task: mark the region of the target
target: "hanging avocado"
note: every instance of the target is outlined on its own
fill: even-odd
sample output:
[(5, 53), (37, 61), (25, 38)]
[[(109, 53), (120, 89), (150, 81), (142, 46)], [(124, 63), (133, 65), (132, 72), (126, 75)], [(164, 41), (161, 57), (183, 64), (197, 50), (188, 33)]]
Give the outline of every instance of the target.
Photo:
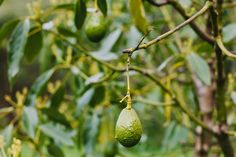
[(115, 133), (115, 137), (119, 142), (121, 144), (126, 147), (131, 147), (135, 145), (139, 142), (142, 135), (142, 126), (137, 114), (136, 114), (135, 110), (131, 108), (131, 109), (126, 108), (122, 110), (119, 116), (116, 126)]
[(106, 20), (103, 14), (99, 11), (96, 12), (93, 13), (92, 12), (88, 18), (85, 28), (85, 32), (89, 40), (93, 42), (99, 42), (105, 35), (106, 34), (107, 26)]

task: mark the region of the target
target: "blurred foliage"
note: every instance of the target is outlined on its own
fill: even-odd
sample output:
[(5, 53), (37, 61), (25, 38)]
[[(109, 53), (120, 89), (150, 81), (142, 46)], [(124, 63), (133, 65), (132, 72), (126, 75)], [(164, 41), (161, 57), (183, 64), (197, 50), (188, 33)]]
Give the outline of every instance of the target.
[[(14, 137), (20, 140), (21, 147), (20, 156), (25, 157), (84, 157), (132, 157), (193, 156), (195, 137), (193, 130), (196, 126), (179, 108), (173, 105), (167, 109), (160, 104), (170, 101), (167, 95), (153, 82), (144, 75), (134, 71), (131, 72), (131, 92), (134, 99), (133, 106), (136, 110), (142, 123), (144, 132), (140, 143), (133, 148), (128, 149), (121, 146), (114, 138), (114, 127), (119, 114), (125, 104), (118, 103), (126, 93), (126, 80), (123, 71), (112, 71), (108, 64), (118, 68), (125, 68), (126, 62), (126, 56), (121, 53), (123, 49), (136, 46), (150, 25), (153, 29), (144, 41), (146, 42), (163, 33), (183, 21), (182, 17), (170, 6), (160, 9), (140, 0), (136, 1), (116, 0), (36, 0), (31, 2), (20, 0), (4, 0), (0, 9), (0, 45), (2, 50), (7, 50), (8, 56), (8, 78), (10, 82), (11, 92), (5, 96), (6, 103), (0, 102), (1, 133), (0, 147), (10, 148)], [(131, 65), (139, 67), (150, 73), (181, 95), (184, 102), (195, 114), (199, 116), (199, 108), (193, 84), (190, 76), (194, 73), (204, 84), (209, 85), (213, 79), (210, 72), (208, 63), (214, 56), (213, 47), (204, 42), (187, 26), (170, 37), (151, 47), (133, 54)], [(95, 11), (96, 6), (105, 15), (109, 26), (105, 38), (99, 43), (90, 42), (83, 31), (86, 24), (86, 14)], [(223, 32), (225, 41), (228, 47), (235, 48), (236, 24), (231, 21), (235, 20), (235, 9), (224, 10), (224, 25)], [(235, 86), (232, 81), (228, 86), (227, 97), (229, 113), (228, 122), (234, 130), (236, 126), (236, 97)], [(192, 14), (203, 5), (204, 0), (179, 0), (178, 2), (185, 8), (187, 13)], [(227, 70), (231, 77), (231, 82), (235, 77), (235, 62), (227, 59)], [(203, 28), (207, 16), (202, 16), (195, 21)], [(4, 146), (1, 142), (3, 136)], [(4, 85), (8, 82), (0, 82)]]

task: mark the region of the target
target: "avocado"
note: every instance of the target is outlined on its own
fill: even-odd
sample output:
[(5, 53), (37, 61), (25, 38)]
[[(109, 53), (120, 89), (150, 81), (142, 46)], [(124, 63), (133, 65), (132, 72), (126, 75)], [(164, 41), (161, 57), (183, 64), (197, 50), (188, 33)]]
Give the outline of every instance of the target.
[(93, 42), (98, 42), (105, 36), (107, 28), (107, 25), (106, 20), (104, 16), (101, 12), (98, 11), (94, 13), (91, 13), (87, 20), (87, 22), (85, 26), (85, 32), (89, 40)]
[(131, 147), (135, 145), (140, 141), (142, 134), (142, 126), (137, 114), (136, 113), (134, 109), (132, 109), (124, 108), (121, 112), (118, 118), (115, 130), (115, 137), (119, 142), (121, 144), (126, 147)]

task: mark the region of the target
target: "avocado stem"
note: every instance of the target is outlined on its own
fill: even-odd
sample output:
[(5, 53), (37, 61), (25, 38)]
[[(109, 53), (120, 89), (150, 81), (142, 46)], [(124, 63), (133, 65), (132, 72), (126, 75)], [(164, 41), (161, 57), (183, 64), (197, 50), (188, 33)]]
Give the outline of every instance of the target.
[(127, 63), (126, 73), (127, 75), (127, 107), (125, 108), (130, 109), (131, 109), (132, 105), (132, 101), (130, 93), (130, 82), (129, 71), (130, 63), (131, 55), (128, 54)]

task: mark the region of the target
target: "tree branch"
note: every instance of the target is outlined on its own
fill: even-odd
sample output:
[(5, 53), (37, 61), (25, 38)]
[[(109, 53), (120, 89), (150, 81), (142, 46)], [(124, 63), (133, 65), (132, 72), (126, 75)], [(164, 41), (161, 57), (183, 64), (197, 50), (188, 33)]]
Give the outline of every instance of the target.
[(201, 10), (200, 10), (195, 14), (191, 17), (182, 23), (177, 26), (173, 29), (161, 35), (150, 41), (146, 43), (140, 44), (140, 46), (136, 48), (130, 48), (123, 50), (123, 53), (132, 53), (140, 49), (144, 49), (152, 45), (157, 43), (162, 40), (168, 37), (174, 33), (190, 23), (190, 22), (194, 20), (198, 17), (205, 13), (209, 8), (211, 5), (212, 7), (212, 2), (208, 1), (207, 1)]
[(217, 63), (216, 64), (217, 71), (216, 90), (216, 102), (217, 116), (219, 123), (219, 128), (217, 134), (215, 134), (215, 138), (216, 137), (225, 157), (234, 157), (234, 150), (228, 136), (224, 131), (223, 128), (227, 128), (226, 118), (227, 116), (225, 104), (225, 81), (224, 64), (222, 51), (220, 46), (222, 46), (217, 40), (218, 37), (221, 37), (222, 31), (222, 8), (223, 0), (218, 0), (213, 2), (216, 4), (210, 8), (210, 13), (212, 21), (213, 34), (216, 40), (215, 39), (214, 49)]
[[(188, 16), (184, 9), (177, 1), (173, 0), (168, 0), (161, 2), (159, 2), (159, 3), (154, 0), (147, 0), (149, 3), (153, 5), (158, 7), (166, 5), (171, 5), (180, 13), (182, 17), (186, 20), (190, 18), (189, 14)], [(189, 24), (190, 26), (200, 38), (212, 45), (214, 44), (214, 39), (207, 33), (201, 30), (194, 21), (191, 21)]]
[(234, 54), (228, 50), (227, 49), (224, 45), (222, 40), (221, 36), (217, 36), (215, 39), (216, 42), (218, 46), (224, 54), (230, 57), (236, 58), (236, 54)]

